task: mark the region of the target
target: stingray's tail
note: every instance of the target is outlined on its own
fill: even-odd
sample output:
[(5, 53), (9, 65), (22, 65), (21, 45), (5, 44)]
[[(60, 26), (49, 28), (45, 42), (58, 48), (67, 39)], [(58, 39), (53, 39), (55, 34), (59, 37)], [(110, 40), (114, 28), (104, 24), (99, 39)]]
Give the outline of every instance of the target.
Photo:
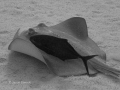
[(97, 57), (95, 58), (94, 58), (90, 60), (88, 60), (89, 63), (93, 68), (102, 73), (113, 76), (113, 77), (120, 78), (120, 70), (118, 70), (109, 66), (104, 63), (103, 63), (96, 59), (102, 59)]

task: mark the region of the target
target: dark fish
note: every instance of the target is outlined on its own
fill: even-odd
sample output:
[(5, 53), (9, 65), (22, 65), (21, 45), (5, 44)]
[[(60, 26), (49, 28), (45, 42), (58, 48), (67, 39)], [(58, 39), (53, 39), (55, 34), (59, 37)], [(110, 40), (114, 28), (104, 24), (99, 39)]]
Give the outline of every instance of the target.
[(35, 36), (31, 36), (30, 39), (30, 40), (35, 46), (48, 54), (49, 54), (58, 58), (64, 61), (67, 60), (72, 59), (76, 59), (80, 58), (82, 59), (86, 69), (88, 75), (90, 76), (88, 69), (87, 60), (94, 58), (94, 57), (98, 55), (84, 56), (82, 56), (78, 54), (70, 44), (69, 44), (67, 39), (59, 38), (53, 36), (47, 35), (33, 35)]

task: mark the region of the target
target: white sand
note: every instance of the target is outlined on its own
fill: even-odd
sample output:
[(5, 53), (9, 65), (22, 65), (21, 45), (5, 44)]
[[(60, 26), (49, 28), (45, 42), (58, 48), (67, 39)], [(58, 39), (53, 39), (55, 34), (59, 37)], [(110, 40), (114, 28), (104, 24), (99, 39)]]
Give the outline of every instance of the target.
[(37, 25), (37, 24), (42, 22), (49, 26), (49, 25), (53, 25), (72, 17), (76, 16), (85, 18), (87, 22), (89, 33), (89, 35), (100, 47), (102, 49), (106, 52), (108, 57), (107, 64), (115, 68), (120, 69), (120, 0), (0, 0), (0, 52), (0, 90), (120, 90), (120, 80), (117, 80), (111, 77), (99, 74), (95, 77), (81, 76), (76, 76), (66, 78), (56, 77), (54, 76), (47, 70), (45, 65), (37, 60), (37, 59), (32, 58), (29, 56), (18, 53), (10, 52), (7, 48), (18, 28), (25, 27), (31, 27)]

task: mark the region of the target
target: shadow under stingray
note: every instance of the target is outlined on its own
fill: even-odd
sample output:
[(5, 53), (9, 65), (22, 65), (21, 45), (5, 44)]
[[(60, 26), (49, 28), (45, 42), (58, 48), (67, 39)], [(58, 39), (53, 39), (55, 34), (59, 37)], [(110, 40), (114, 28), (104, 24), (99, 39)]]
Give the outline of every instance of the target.
[(12, 82), (25, 82), (23, 83), (27, 82), (26, 83), (28, 82), (33, 83), (37, 82), (37, 84), (42, 82), (44, 83), (49, 81), (55, 77), (48, 69), (47, 67), (44, 63), (39, 60), (24, 54), (16, 52), (10, 52), (9, 56), (8, 60), (9, 58), (6, 71), (6, 75), (11, 81)]

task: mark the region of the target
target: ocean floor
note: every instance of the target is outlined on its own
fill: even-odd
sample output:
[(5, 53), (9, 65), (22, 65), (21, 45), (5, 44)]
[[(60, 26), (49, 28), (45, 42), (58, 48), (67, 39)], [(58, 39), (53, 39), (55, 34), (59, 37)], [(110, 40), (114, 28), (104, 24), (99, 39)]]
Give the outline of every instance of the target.
[(10, 51), (8, 50), (8, 46), (12, 40), (14, 35), (19, 28), (33, 27), (40, 23), (44, 23), (49, 26), (54, 25), (72, 17), (81, 17), (85, 18), (88, 26), (89, 36), (97, 43), (100, 48), (106, 52), (107, 56), (107, 65), (120, 70), (120, 0), (0, 0), (0, 90), (120, 90), (120, 80), (101, 74), (98, 74), (98, 75), (94, 77), (82, 76), (73, 76), (64, 78), (62, 77), (58, 77), (51, 74), (48, 70), (45, 65), (38, 60), (29, 56), (19, 53)]

